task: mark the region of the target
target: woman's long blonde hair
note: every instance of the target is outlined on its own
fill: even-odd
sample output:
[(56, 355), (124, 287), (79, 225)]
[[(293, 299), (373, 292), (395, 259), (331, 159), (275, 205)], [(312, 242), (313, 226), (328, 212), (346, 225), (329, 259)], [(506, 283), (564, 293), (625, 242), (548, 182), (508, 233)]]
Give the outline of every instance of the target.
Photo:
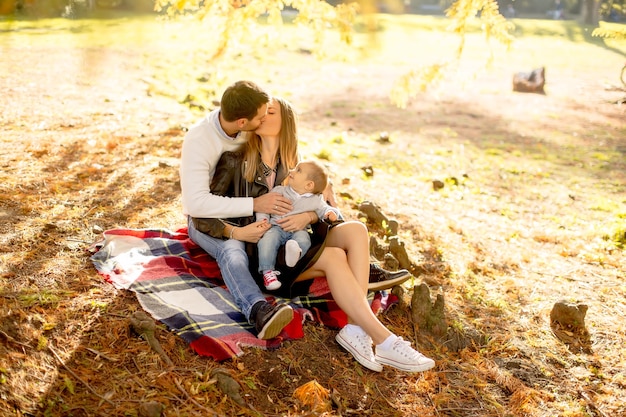
[[(281, 126), (279, 134), (279, 151), (280, 163), (283, 168), (288, 171), (294, 168), (298, 162), (297, 115), (293, 107), (287, 100), (277, 97), (271, 98), (280, 104), (281, 118)], [(255, 133), (250, 131), (250, 137), (244, 146), (243, 144), (244, 159), (246, 162), (244, 173), (245, 179), (249, 182), (253, 182), (258, 169), (261, 164), (261, 155), (262, 139)]]

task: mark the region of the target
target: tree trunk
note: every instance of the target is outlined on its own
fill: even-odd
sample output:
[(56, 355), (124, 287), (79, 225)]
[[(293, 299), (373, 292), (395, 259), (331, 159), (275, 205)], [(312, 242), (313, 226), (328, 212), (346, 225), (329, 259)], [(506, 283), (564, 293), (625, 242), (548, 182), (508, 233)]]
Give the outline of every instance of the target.
[(597, 26), (599, 22), (599, 12), (600, 0), (583, 0), (581, 10), (581, 19), (584, 24), (588, 25)]

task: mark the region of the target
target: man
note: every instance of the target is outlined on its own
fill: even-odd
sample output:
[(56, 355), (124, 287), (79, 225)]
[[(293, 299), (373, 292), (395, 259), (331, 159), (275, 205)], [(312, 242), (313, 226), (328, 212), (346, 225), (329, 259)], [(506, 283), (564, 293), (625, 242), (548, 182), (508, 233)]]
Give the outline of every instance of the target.
[(239, 233), (246, 233), (246, 236), (237, 236), (241, 241), (233, 238), (234, 228), (226, 225), (223, 232), (226, 240), (213, 237), (198, 230), (193, 218), (227, 218), (248, 216), (257, 211), (278, 210), (287, 213), (291, 208), (291, 203), (285, 198), (276, 194), (270, 194), (256, 198), (228, 198), (211, 194), (210, 185), (218, 160), (223, 152), (236, 150), (246, 139), (245, 132), (257, 129), (264, 120), (270, 95), (250, 81), (239, 81), (227, 88), (222, 96), (220, 108), (214, 110), (188, 131), (183, 142), (180, 171), (183, 211), (187, 215), (190, 238), (217, 260), (225, 283), (238, 306), (251, 324), (255, 325), (259, 339), (270, 339), (276, 337), (293, 318), (293, 310), (287, 304), (270, 305), (255, 282), (248, 268), (248, 259), (242, 240), (254, 241), (259, 239), (268, 227), (264, 225), (237, 229)]

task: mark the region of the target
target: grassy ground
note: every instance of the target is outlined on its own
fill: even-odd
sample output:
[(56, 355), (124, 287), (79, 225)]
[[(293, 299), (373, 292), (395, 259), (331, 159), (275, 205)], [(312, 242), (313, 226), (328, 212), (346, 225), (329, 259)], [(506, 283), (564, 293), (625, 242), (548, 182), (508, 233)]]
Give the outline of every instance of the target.
[[(495, 45), (495, 65), (484, 69), (488, 53), (479, 31), (468, 35), (464, 59), (444, 83), (416, 97), (401, 111), (387, 98), (395, 80), (411, 68), (451, 59), (460, 39), (443, 31), (445, 19), (420, 16), (382, 16), (376, 44), (365, 34), (356, 35), (354, 49), (343, 50), (328, 33), (331, 60), (317, 60), (308, 34), (287, 26), (281, 34), (264, 33), (254, 50), (244, 44), (219, 61), (213, 59), (211, 30), (191, 22), (167, 22), (142, 19), (7, 21), (0, 23), (0, 127), (0, 219), (0, 410), (3, 415), (138, 415), (141, 402), (156, 400), (167, 406), (163, 415), (309, 415), (292, 396), (297, 387), (313, 379), (332, 391), (338, 406), (326, 415), (573, 416), (616, 416), (625, 414), (626, 374), (624, 232), (626, 228), (626, 120), (618, 77), (626, 52), (626, 45), (590, 37), (590, 29), (571, 22), (515, 20), (517, 40), (510, 54)], [(370, 199), (400, 223), (400, 236), (421, 274), (405, 287), (407, 304), (414, 285), (426, 281), (434, 294), (444, 294), (450, 327), (484, 336), (483, 343), (457, 352), (424, 332), (414, 331), (408, 305), (402, 305), (380, 316), (385, 323), (437, 361), (436, 370), (415, 376), (389, 370), (380, 375), (365, 371), (334, 343), (334, 330), (307, 325), (305, 338), (270, 352), (252, 350), (236, 361), (219, 364), (193, 354), (183, 341), (162, 329), (158, 337), (177, 367), (169, 370), (143, 341), (128, 333), (128, 316), (140, 308), (132, 295), (114, 290), (96, 274), (84, 249), (106, 229), (117, 227), (161, 227), (175, 229), (182, 225), (177, 168), (183, 130), (210, 108), (225, 84), (246, 77), (291, 100), (301, 112), (302, 153), (325, 160), (334, 176), (343, 212), (356, 219), (358, 202)], [(591, 337), (588, 350), (570, 349), (552, 334), (549, 315), (555, 302), (563, 300), (589, 305), (585, 323)], [(234, 372), (252, 409), (242, 409), (222, 395), (209, 375), (218, 365)], [(512, 74), (546, 66), (546, 95), (512, 93)], [(363, 166), (373, 166), (374, 177), (364, 176)], [(433, 190), (433, 179), (445, 182), (444, 189)], [(383, 131), (390, 137), (390, 144), (377, 141)]]

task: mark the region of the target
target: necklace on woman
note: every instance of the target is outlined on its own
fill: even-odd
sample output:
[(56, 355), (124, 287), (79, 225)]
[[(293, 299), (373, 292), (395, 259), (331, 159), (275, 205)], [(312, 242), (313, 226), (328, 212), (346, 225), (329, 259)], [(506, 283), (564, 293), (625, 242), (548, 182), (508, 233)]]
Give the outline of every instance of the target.
[(277, 171), (278, 166), (280, 162), (280, 157), (278, 157), (275, 166), (272, 168), (267, 165), (264, 161), (261, 161), (261, 169), (262, 167), (264, 177), (268, 177), (274, 173), (278, 172)]
[(269, 167), (265, 162), (261, 161), (261, 169), (263, 170), (263, 174), (265, 178), (266, 183), (270, 189), (273, 188), (275, 181), (276, 175), (280, 160), (280, 157), (277, 157), (276, 165), (272, 168)]

